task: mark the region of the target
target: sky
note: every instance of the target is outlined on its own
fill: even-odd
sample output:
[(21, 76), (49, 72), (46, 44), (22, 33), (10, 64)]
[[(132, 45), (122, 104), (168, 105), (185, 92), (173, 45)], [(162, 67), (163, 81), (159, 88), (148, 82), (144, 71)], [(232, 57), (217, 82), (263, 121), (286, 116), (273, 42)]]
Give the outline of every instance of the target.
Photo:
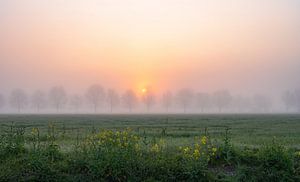
[(287, 89), (300, 88), (300, 1), (296, 0), (153, 0), (42, 0), (0, 0), (0, 93), (6, 93), (15, 88), (23, 88), (29, 91), (37, 89), (48, 89), (55, 85), (61, 85), (71, 92), (75, 93), (84, 91), (89, 85), (98, 83), (107, 88), (113, 88), (120, 90), (131, 88), (137, 91), (145, 87), (150, 87), (157, 92), (188, 87), (201, 91), (212, 91), (220, 89), (229, 89), (236, 93), (268, 93), (277, 94)]

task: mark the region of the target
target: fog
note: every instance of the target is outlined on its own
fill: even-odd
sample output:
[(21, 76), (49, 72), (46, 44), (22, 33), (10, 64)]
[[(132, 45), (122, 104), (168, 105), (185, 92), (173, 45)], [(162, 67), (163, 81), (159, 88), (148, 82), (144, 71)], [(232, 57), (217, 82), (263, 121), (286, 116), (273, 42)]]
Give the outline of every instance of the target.
[(170, 113), (258, 113), (299, 112), (300, 66), (300, 3), (295, 0), (255, 0), (251, 1), (235, 0), (229, 2), (221, 0), (204, 1), (200, 0), (168, 0), (164, 1), (128, 0), (92, 0), (87, 2), (78, 0), (47, 0), (43, 1), (33, 0), (1, 0), (0, 8), (0, 113)]
[(84, 93), (72, 94), (66, 91), (63, 86), (55, 86), (46, 91), (41, 90), (37, 90), (33, 93), (29, 93), (22, 89), (13, 89), (10, 94), (6, 96), (1, 94), (0, 97), (0, 113), (32, 113), (41, 114), (50, 113), (61, 114), (65, 113), (80, 114), (86, 113), (95, 114), (114, 114), (127, 113), (131, 114), (140, 113), (145, 113), (149, 114), (156, 113), (183, 113), (181, 114), (198, 113), (204, 114), (211, 113), (216, 113), (220, 114), (225, 113), (295, 113), (300, 112), (300, 90), (290, 90), (283, 93), (279, 99), (266, 94), (240, 95), (235, 95), (228, 90), (218, 90), (211, 93), (207, 92), (201, 92), (188, 88), (183, 88), (175, 92), (167, 91), (161, 94), (153, 92), (150, 88), (143, 88), (140, 92), (136, 92), (130, 89), (119, 92), (113, 89), (107, 89), (97, 84), (89, 87)]

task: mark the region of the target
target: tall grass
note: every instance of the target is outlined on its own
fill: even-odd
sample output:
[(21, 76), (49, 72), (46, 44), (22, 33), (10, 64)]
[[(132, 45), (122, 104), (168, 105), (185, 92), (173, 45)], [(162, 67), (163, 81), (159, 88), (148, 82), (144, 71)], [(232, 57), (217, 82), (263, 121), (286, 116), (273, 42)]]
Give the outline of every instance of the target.
[(231, 142), (229, 129), (225, 130), (222, 141), (214, 140), (207, 131), (201, 136), (195, 137), (190, 145), (181, 146), (177, 148), (168, 145), (165, 139), (167, 131), (163, 128), (161, 136), (150, 137), (143, 132), (134, 132), (129, 129), (123, 130), (103, 130), (99, 131), (95, 128), (81, 140), (78, 136), (71, 150), (65, 152), (59, 144), (62, 137), (67, 137), (67, 132), (60, 133), (56, 132), (54, 124), (49, 123), (46, 134), (41, 134), (40, 129), (36, 127), (31, 128), (30, 136), (24, 136), (24, 128), (11, 125), (1, 136), (0, 145), (0, 181), (271, 181), (300, 181), (300, 155), (299, 151), (288, 149), (275, 140), (262, 148), (256, 149), (235, 147)]

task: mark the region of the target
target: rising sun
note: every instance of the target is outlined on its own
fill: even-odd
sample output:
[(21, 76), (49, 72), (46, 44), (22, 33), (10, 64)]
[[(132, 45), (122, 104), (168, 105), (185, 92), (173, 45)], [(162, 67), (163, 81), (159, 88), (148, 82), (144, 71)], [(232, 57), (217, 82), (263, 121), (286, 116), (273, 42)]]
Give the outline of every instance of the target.
[(147, 91), (146, 87), (145, 89), (144, 87), (141, 91), (143, 92), (141, 93), (146, 93)]

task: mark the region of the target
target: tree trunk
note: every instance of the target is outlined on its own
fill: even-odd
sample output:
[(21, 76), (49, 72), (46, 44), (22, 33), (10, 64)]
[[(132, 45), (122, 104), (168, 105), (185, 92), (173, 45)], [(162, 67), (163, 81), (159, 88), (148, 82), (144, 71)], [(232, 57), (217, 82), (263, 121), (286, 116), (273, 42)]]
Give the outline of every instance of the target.
[(97, 113), (97, 107), (98, 106), (94, 105), (94, 113)]

